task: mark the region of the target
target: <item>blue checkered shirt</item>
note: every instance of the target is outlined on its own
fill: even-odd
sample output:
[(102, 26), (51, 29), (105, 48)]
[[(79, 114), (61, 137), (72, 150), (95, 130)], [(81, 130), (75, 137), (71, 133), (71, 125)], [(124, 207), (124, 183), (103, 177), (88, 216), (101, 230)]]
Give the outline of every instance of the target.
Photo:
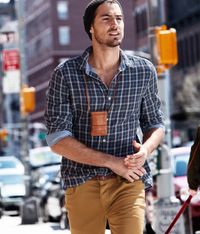
[[(121, 60), (118, 72), (112, 81), (109, 87), (105, 85), (88, 63), (89, 54), (92, 49), (90, 46), (82, 55), (68, 60), (60, 64), (54, 71), (48, 87), (45, 115), (45, 121), (47, 129), (47, 141), (50, 146), (54, 144), (66, 136), (72, 136), (89, 147), (118, 157), (123, 157), (135, 153), (132, 145), (132, 141), (137, 138), (137, 129), (140, 128), (143, 133), (153, 128), (164, 128), (160, 106), (160, 101), (157, 94), (157, 78), (154, 66), (147, 60), (139, 57), (127, 55), (121, 50), (120, 52)], [(113, 173), (110, 169), (82, 164), (70, 160), (62, 157), (61, 172), (64, 189), (82, 184), (96, 175), (105, 176)], [(92, 137), (90, 133), (90, 115), (88, 111), (86, 92), (86, 86), (84, 76), (87, 80), (87, 84), (90, 101), (90, 111), (101, 111), (108, 110), (108, 136), (98, 136)], [(152, 187), (152, 178), (147, 161), (144, 166), (147, 172), (141, 179), (145, 184), (145, 188)]]

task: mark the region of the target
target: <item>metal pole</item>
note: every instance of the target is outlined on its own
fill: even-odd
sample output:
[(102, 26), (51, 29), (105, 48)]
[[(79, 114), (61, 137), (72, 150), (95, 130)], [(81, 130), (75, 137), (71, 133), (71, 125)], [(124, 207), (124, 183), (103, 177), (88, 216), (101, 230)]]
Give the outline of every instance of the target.
[[(157, 234), (163, 234), (167, 229), (171, 221), (176, 214), (180, 207), (180, 202), (175, 196), (173, 181), (173, 175), (171, 167), (171, 160), (170, 153), (171, 143), (170, 108), (170, 104), (169, 100), (170, 94), (170, 74), (168, 70), (161, 75), (159, 75), (158, 85), (160, 98), (161, 98), (165, 121), (166, 132), (165, 139), (165, 144), (161, 145), (161, 168), (158, 175), (156, 179), (157, 183), (157, 192), (158, 198), (154, 205), (154, 215), (153, 228)], [(166, 20), (165, 5), (165, 0), (148, 0), (149, 24), (149, 46), (150, 48), (151, 60), (155, 66), (158, 64), (157, 59), (158, 55), (156, 42), (155, 37), (155, 28), (164, 24), (165, 24)], [(172, 233), (178, 233), (183, 234), (185, 233), (183, 221), (182, 216), (172, 231)]]
[[(30, 166), (29, 149), (29, 126), (28, 115), (26, 115), (21, 112), (21, 123), (22, 127), (21, 138), (21, 156), (25, 167), (26, 185), (26, 198), (21, 208), (21, 218), (22, 224), (32, 224), (38, 222), (39, 218), (39, 204), (37, 198), (33, 197), (31, 193), (31, 170)], [(21, 91), (23, 87), (23, 86), (28, 84), (27, 83), (27, 73), (25, 55), (25, 22), (24, 18), (25, 6), (25, 1), (27, 0), (18, 0), (17, 3), (17, 12), (19, 28), (19, 47), (21, 58)]]
[[(3, 72), (2, 69), (2, 58), (1, 54), (2, 55), (3, 46), (0, 42), (0, 128), (2, 127), (3, 119), (3, 98), (2, 83)], [(4, 152), (3, 151), (2, 143), (0, 139), (0, 152), (2, 156)]]
[[(24, 14), (25, 0), (20, 0), (16, 2), (17, 6), (17, 10), (16, 8), (17, 13), (18, 23), (19, 41), (20, 61), (21, 78), (20, 83), (21, 81), (21, 89), (23, 85), (27, 84), (27, 74), (25, 55), (25, 39)], [(20, 149), (21, 153), (20, 153), (22, 161), (23, 162), (25, 167), (26, 185), (26, 196), (29, 197), (31, 193), (30, 178), (30, 171), (29, 150), (29, 144), (28, 123), (28, 116), (21, 113), (21, 126), (22, 124), (21, 132), (21, 136)]]

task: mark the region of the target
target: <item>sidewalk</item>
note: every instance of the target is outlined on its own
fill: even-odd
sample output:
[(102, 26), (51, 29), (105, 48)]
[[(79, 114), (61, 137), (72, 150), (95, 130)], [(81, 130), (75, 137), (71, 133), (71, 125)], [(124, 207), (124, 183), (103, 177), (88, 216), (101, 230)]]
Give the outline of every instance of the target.
[[(66, 230), (61, 230), (58, 223), (46, 223), (40, 222), (35, 224), (29, 225), (22, 225), (21, 223), (21, 219), (20, 217), (16, 217), (4, 216), (0, 219), (0, 233), (11, 234), (55, 234), (71, 234), (70, 230), (64, 229)], [(112, 233), (108, 230), (106, 230), (105, 234), (109, 234)]]

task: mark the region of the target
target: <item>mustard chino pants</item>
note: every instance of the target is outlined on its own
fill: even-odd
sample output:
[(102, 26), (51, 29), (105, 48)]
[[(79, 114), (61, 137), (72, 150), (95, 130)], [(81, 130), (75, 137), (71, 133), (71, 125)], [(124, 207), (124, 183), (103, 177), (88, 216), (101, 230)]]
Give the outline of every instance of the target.
[(111, 178), (104, 181), (92, 180), (87, 181), (86, 183), (76, 187), (67, 189), (65, 195), (66, 207), (70, 224), (70, 228), (71, 234), (104, 234), (107, 220), (108, 220), (110, 229), (112, 234), (142, 234), (144, 226), (145, 198), (144, 185), (142, 181), (136, 181), (133, 183), (128, 183), (118, 176), (115, 178)]

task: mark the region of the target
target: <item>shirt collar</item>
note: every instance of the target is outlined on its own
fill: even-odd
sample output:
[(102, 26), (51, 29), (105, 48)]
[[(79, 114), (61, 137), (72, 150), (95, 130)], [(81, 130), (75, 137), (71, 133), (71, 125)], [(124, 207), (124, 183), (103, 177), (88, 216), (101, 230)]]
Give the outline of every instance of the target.
[[(81, 70), (83, 70), (87, 73), (85, 74), (89, 74), (91, 71), (94, 72), (92, 67), (91, 66), (88, 62), (89, 54), (91, 53), (92, 49), (92, 47), (88, 47), (83, 53), (81, 56), (80, 69)], [(122, 71), (126, 69), (126, 67), (134, 67), (134, 60), (130, 60), (128, 55), (122, 50), (120, 48), (121, 62), (119, 67), (119, 71)]]

